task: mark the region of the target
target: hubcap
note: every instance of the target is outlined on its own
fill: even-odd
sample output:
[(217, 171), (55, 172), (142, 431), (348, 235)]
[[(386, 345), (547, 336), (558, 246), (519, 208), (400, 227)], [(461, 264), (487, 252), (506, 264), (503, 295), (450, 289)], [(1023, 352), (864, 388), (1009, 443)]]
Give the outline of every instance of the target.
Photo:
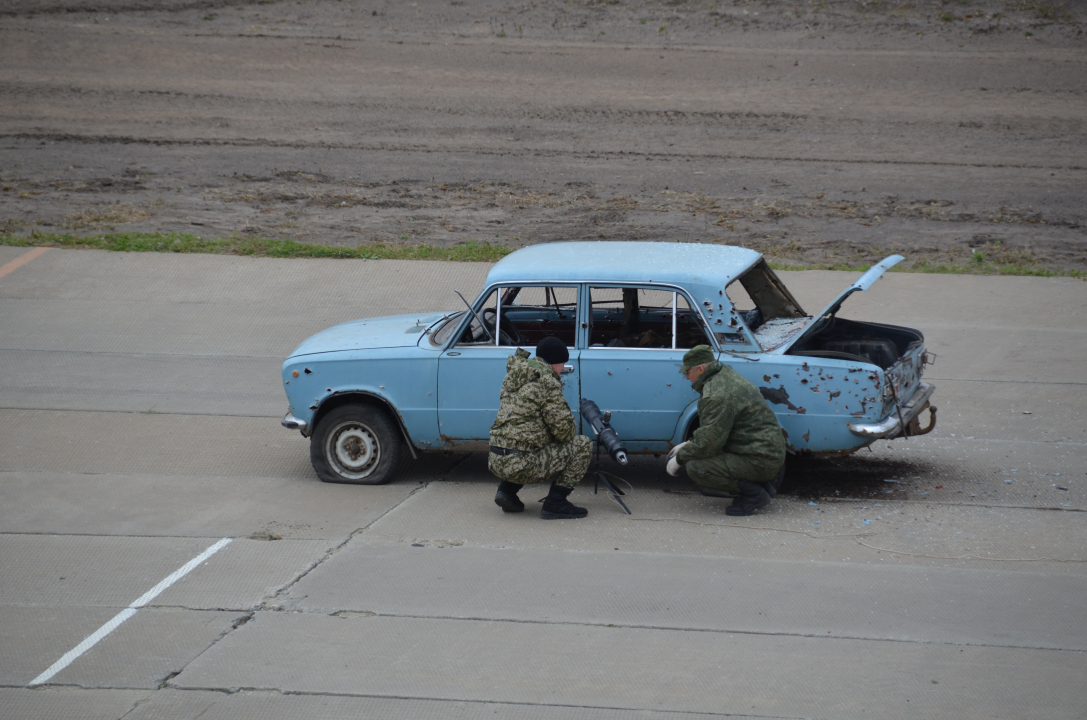
[(371, 429), (355, 421), (341, 423), (330, 433), (326, 455), (333, 462), (339, 474), (351, 479), (363, 478), (373, 472), (380, 459), (380, 443)]

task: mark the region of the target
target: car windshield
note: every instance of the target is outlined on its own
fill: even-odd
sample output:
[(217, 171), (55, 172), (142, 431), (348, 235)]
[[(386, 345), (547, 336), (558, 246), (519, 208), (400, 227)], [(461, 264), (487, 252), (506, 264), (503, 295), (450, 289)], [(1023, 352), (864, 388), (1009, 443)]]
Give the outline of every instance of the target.
[(453, 314), (442, 320), (437, 328), (431, 332), (430, 337), (431, 344), (437, 346), (443, 346), (449, 339), (452, 333), (459, 324), (460, 320), (464, 313), (464, 310)]
[(756, 332), (764, 324), (774, 321), (792, 320), (806, 317), (795, 300), (764, 260), (761, 261), (727, 286), (726, 291), (737, 312), (751, 331)]

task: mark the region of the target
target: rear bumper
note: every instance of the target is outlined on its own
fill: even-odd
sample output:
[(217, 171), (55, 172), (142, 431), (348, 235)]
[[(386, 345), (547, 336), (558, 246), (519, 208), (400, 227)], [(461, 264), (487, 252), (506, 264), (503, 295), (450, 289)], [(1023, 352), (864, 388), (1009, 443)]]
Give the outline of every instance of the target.
[[(936, 423), (936, 407), (930, 405), (929, 401), (935, 390), (935, 386), (927, 383), (921, 383), (913, 395), (902, 406), (899, 412), (895, 412), (881, 422), (872, 424), (848, 424), (849, 430), (856, 435), (872, 439), (889, 439), (901, 436), (912, 436), (926, 434), (934, 428)], [(926, 408), (930, 409), (930, 424), (924, 428), (920, 426), (919, 415)]]

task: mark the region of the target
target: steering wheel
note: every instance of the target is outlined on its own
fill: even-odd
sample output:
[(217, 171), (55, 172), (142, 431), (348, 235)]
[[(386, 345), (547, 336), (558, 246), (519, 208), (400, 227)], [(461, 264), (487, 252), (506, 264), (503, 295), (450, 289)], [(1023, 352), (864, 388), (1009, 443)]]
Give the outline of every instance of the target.
[[(498, 331), (498, 336), (499, 344), (504, 345), (522, 345), (524, 341), (516, 327), (512, 322), (503, 317), (502, 327)], [(488, 308), (483, 311), (482, 316), (483, 320), (493, 332), (495, 328), (495, 318), (497, 314), (495, 310)]]

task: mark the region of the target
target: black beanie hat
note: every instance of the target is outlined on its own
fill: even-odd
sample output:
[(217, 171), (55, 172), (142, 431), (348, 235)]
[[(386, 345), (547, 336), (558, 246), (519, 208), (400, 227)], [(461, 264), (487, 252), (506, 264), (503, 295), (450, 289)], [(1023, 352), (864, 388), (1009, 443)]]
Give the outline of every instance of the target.
[(536, 349), (536, 356), (549, 364), (565, 363), (569, 358), (569, 352), (566, 345), (556, 337), (550, 336), (543, 339), (538, 345)]

